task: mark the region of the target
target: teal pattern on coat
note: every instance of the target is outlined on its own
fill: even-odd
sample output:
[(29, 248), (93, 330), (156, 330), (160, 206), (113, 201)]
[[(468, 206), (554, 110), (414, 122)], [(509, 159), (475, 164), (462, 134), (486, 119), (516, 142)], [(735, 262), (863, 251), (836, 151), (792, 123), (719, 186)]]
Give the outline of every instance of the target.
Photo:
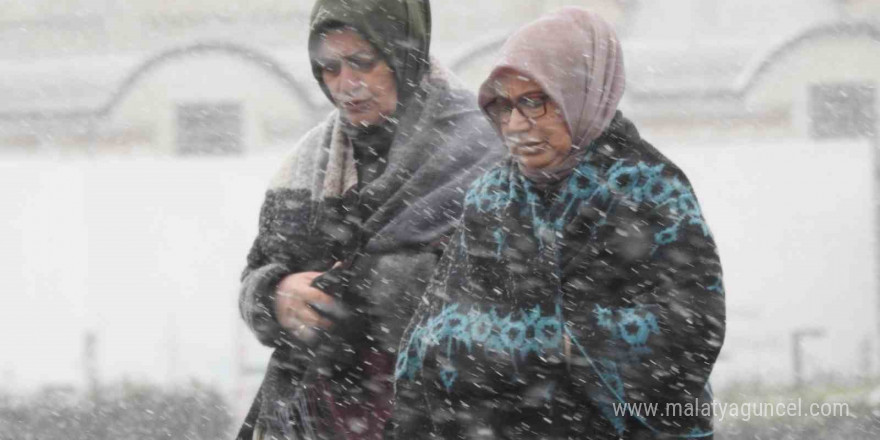
[[(573, 216), (577, 207), (594, 200), (607, 201), (613, 196), (636, 204), (651, 203), (658, 208), (668, 208), (674, 222), (654, 235), (654, 249), (677, 240), (680, 227), (684, 223), (696, 226), (708, 237), (710, 232), (692, 189), (675, 176), (663, 176), (664, 164), (651, 165), (642, 161), (629, 165), (626, 160), (619, 160), (603, 173), (591, 165), (589, 154), (583, 163), (578, 166), (562, 190), (560, 198), (567, 201), (560, 216), (550, 220), (536, 212), (541, 203), (529, 180), (523, 178), (518, 186), (513, 179), (505, 180), (505, 169), (496, 169), (480, 178), (466, 195), (465, 205), (483, 213), (500, 213), (514, 200), (525, 198), (522, 214), (530, 216), (542, 243), (547, 234), (539, 231), (559, 231)], [(506, 234), (496, 229), (493, 233), (498, 243), (498, 253), (500, 254)]]
[[(471, 354), (475, 344), (481, 345), (486, 353), (491, 351), (509, 354), (515, 365), (517, 359), (523, 359), (530, 354), (541, 355), (551, 350), (557, 351), (561, 348), (563, 333), (562, 311), (558, 306), (553, 314), (543, 315), (540, 305), (527, 310), (521, 310), (517, 313), (499, 314), (495, 308), (490, 308), (486, 313), (475, 307), (465, 313), (459, 312), (461, 304), (453, 303), (447, 305), (436, 315), (415, 326), (398, 356), (395, 379), (413, 379), (421, 369), (428, 349), (438, 347), (443, 350), (448, 358), (453, 358), (453, 350), (462, 347)], [(455, 366), (445, 365), (444, 383), (449, 390), (458, 376)]]

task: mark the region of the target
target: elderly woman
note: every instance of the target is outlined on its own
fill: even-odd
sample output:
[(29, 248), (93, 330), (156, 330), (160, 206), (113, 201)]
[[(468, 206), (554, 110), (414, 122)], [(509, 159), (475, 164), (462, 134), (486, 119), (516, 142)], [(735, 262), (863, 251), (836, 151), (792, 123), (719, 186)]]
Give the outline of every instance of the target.
[(477, 107), (475, 97), (452, 82), (449, 74), (429, 58), (430, 13), (428, 0), (317, 0), (311, 18), (309, 49), (314, 76), (336, 109), (295, 146), (270, 185), (261, 211), (258, 235), (249, 254), (240, 293), (240, 313), (262, 343), (275, 349), (258, 395), (239, 434), (239, 438), (293, 438), (381, 439), (391, 407), (394, 356), (402, 331), (415, 309), (405, 292), (423, 292), (454, 223), (462, 211), (462, 195), (471, 182), (500, 158), (503, 148)]
[[(467, 192), (463, 220), (439, 264), (423, 303), (403, 337), (397, 359), (394, 427), (397, 439), (458, 438), (704, 438), (712, 436), (711, 416), (702, 405), (711, 401), (708, 379), (724, 337), (724, 301), (719, 256), (691, 186), (682, 171), (638, 135), (636, 128), (616, 110), (625, 85), (621, 47), (612, 29), (600, 16), (569, 6), (519, 29), (503, 46), (500, 61), (480, 88), (479, 103), (512, 154), (508, 161), (484, 174)], [(638, 402), (660, 407), (656, 413), (639, 412)]]

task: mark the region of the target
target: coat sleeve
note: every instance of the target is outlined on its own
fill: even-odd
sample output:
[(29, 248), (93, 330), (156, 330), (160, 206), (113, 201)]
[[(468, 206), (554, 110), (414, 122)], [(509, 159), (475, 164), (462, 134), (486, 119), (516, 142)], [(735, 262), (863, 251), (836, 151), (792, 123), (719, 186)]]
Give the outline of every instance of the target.
[(280, 257), (284, 252), (282, 248), (276, 248), (277, 243), (271, 239), (273, 218), (276, 214), (276, 203), (275, 197), (271, 192), (267, 194), (260, 212), (259, 231), (247, 257), (247, 264), (242, 274), (239, 295), (239, 310), (242, 318), (261, 343), (270, 347), (280, 346), (285, 335), (284, 329), (280, 326), (274, 312), (275, 288), (282, 279), (296, 270), (290, 263), (289, 259)]
[(335, 261), (341, 261), (340, 248), (337, 243), (319, 232), (310, 230), (306, 226), (309, 222), (311, 203), (304, 191), (281, 188), (273, 188), (267, 192), (260, 214), (258, 234), (247, 257), (247, 265), (242, 274), (239, 301), (240, 313), (245, 322), (263, 344), (271, 347), (296, 344), (298, 339), (291, 336), (280, 326), (274, 313), (275, 290), (278, 283), (287, 275), (305, 271), (327, 271)]
[[(565, 288), (567, 331), (573, 345), (572, 376), (619, 431), (633, 428), (687, 437), (698, 437), (711, 434), (711, 418), (683, 411), (686, 406), (711, 401), (708, 380), (724, 339), (725, 308), (721, 266), (715, 244), (689, 182), (681, 171), (670, 164), (651, 168), (640, 164), (610, 170), (607, 212), (597, 216), (589, 239), (582, 243), (577, 256), (565, 267), (569, 282)], [(620, 409), (626, 404), (657, 404), (659, 410), (654, 414), (621, 414)]]
[(247, 256), (247, 264), (242, 273), (239, 294), (239, 310), (244, 321), (263, 345), (276, 347), (282, 344), (290, 345), (295, 338), (290, 337), (279, 324), (274, 313), (275, 289), (278, 283), (289, 274), (316, 268), (316, 261), (323, 256), (315, 255), (315, 249), (323, 249), (328, 246), (320, 246), (320, 239), (304, 230), (303, 225), (308, 224), (310, 193), (305, 189), (295, 189), (290, 185), (291, 179), (298, 179), (300, 175), (308, 175), (314, 165), (314, 146), (319, 143), (329, 125), (325, 123), (317, 126), (304, 135), (284, 160), (272, 179), (270, 187), (266, 192), (259, 214), (258, 233)]

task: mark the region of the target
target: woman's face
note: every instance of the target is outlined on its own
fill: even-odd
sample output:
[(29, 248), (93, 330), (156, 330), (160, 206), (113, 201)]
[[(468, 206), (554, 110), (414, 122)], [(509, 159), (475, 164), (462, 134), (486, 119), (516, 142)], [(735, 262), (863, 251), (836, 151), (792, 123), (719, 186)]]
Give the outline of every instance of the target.
[(322, 77), (335, 105), (350, 123), (365, 126), (377, 124), (396, 111), (398, 97), (396, 81), (392, 70), (374, 48), (356, 32), (348, 28), (330, 30), (323, 37), (317, 52), (316, 61), (322, 69)]
[(533, 170), (538, 170), (554, 166), (562, 162), (572, 149), (572, 139), (567, 125), (557, 104), (550, 99), (534, 81), (515, 72), (507, 70), (497, 76), (495, 85), (498, 98), (486, 105), (486, 110), (493, 122), (498, 127), (511, 154), (523, 167)]

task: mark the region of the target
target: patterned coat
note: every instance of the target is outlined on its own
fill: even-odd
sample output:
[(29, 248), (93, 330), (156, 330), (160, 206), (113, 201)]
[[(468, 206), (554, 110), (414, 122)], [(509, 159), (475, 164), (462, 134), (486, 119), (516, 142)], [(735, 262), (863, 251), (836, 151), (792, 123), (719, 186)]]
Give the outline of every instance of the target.
[[(721, 267), (715, 244), (690, 184), (681, 170), (640, 137), (634, 126), (618, 113), (608, 130), (592, 144), (572, 176), (552, 190), (542, 191), (523, 178), (512, 159), (483, 175), (467, 192), (462, 223), (450, 242), (420, 308), (404, 335), (396, 361), (395, 438), (603, 438), (712, 437), (712, 418), (683, 411), (686, 406), (711, 402), (708, 379), (724, 338), (725, 308)], [(625, 414), (624, 404), (659, 404), (658, 414)], [(663, 411), (667, 404), (682, 404), (682, 411)]]

